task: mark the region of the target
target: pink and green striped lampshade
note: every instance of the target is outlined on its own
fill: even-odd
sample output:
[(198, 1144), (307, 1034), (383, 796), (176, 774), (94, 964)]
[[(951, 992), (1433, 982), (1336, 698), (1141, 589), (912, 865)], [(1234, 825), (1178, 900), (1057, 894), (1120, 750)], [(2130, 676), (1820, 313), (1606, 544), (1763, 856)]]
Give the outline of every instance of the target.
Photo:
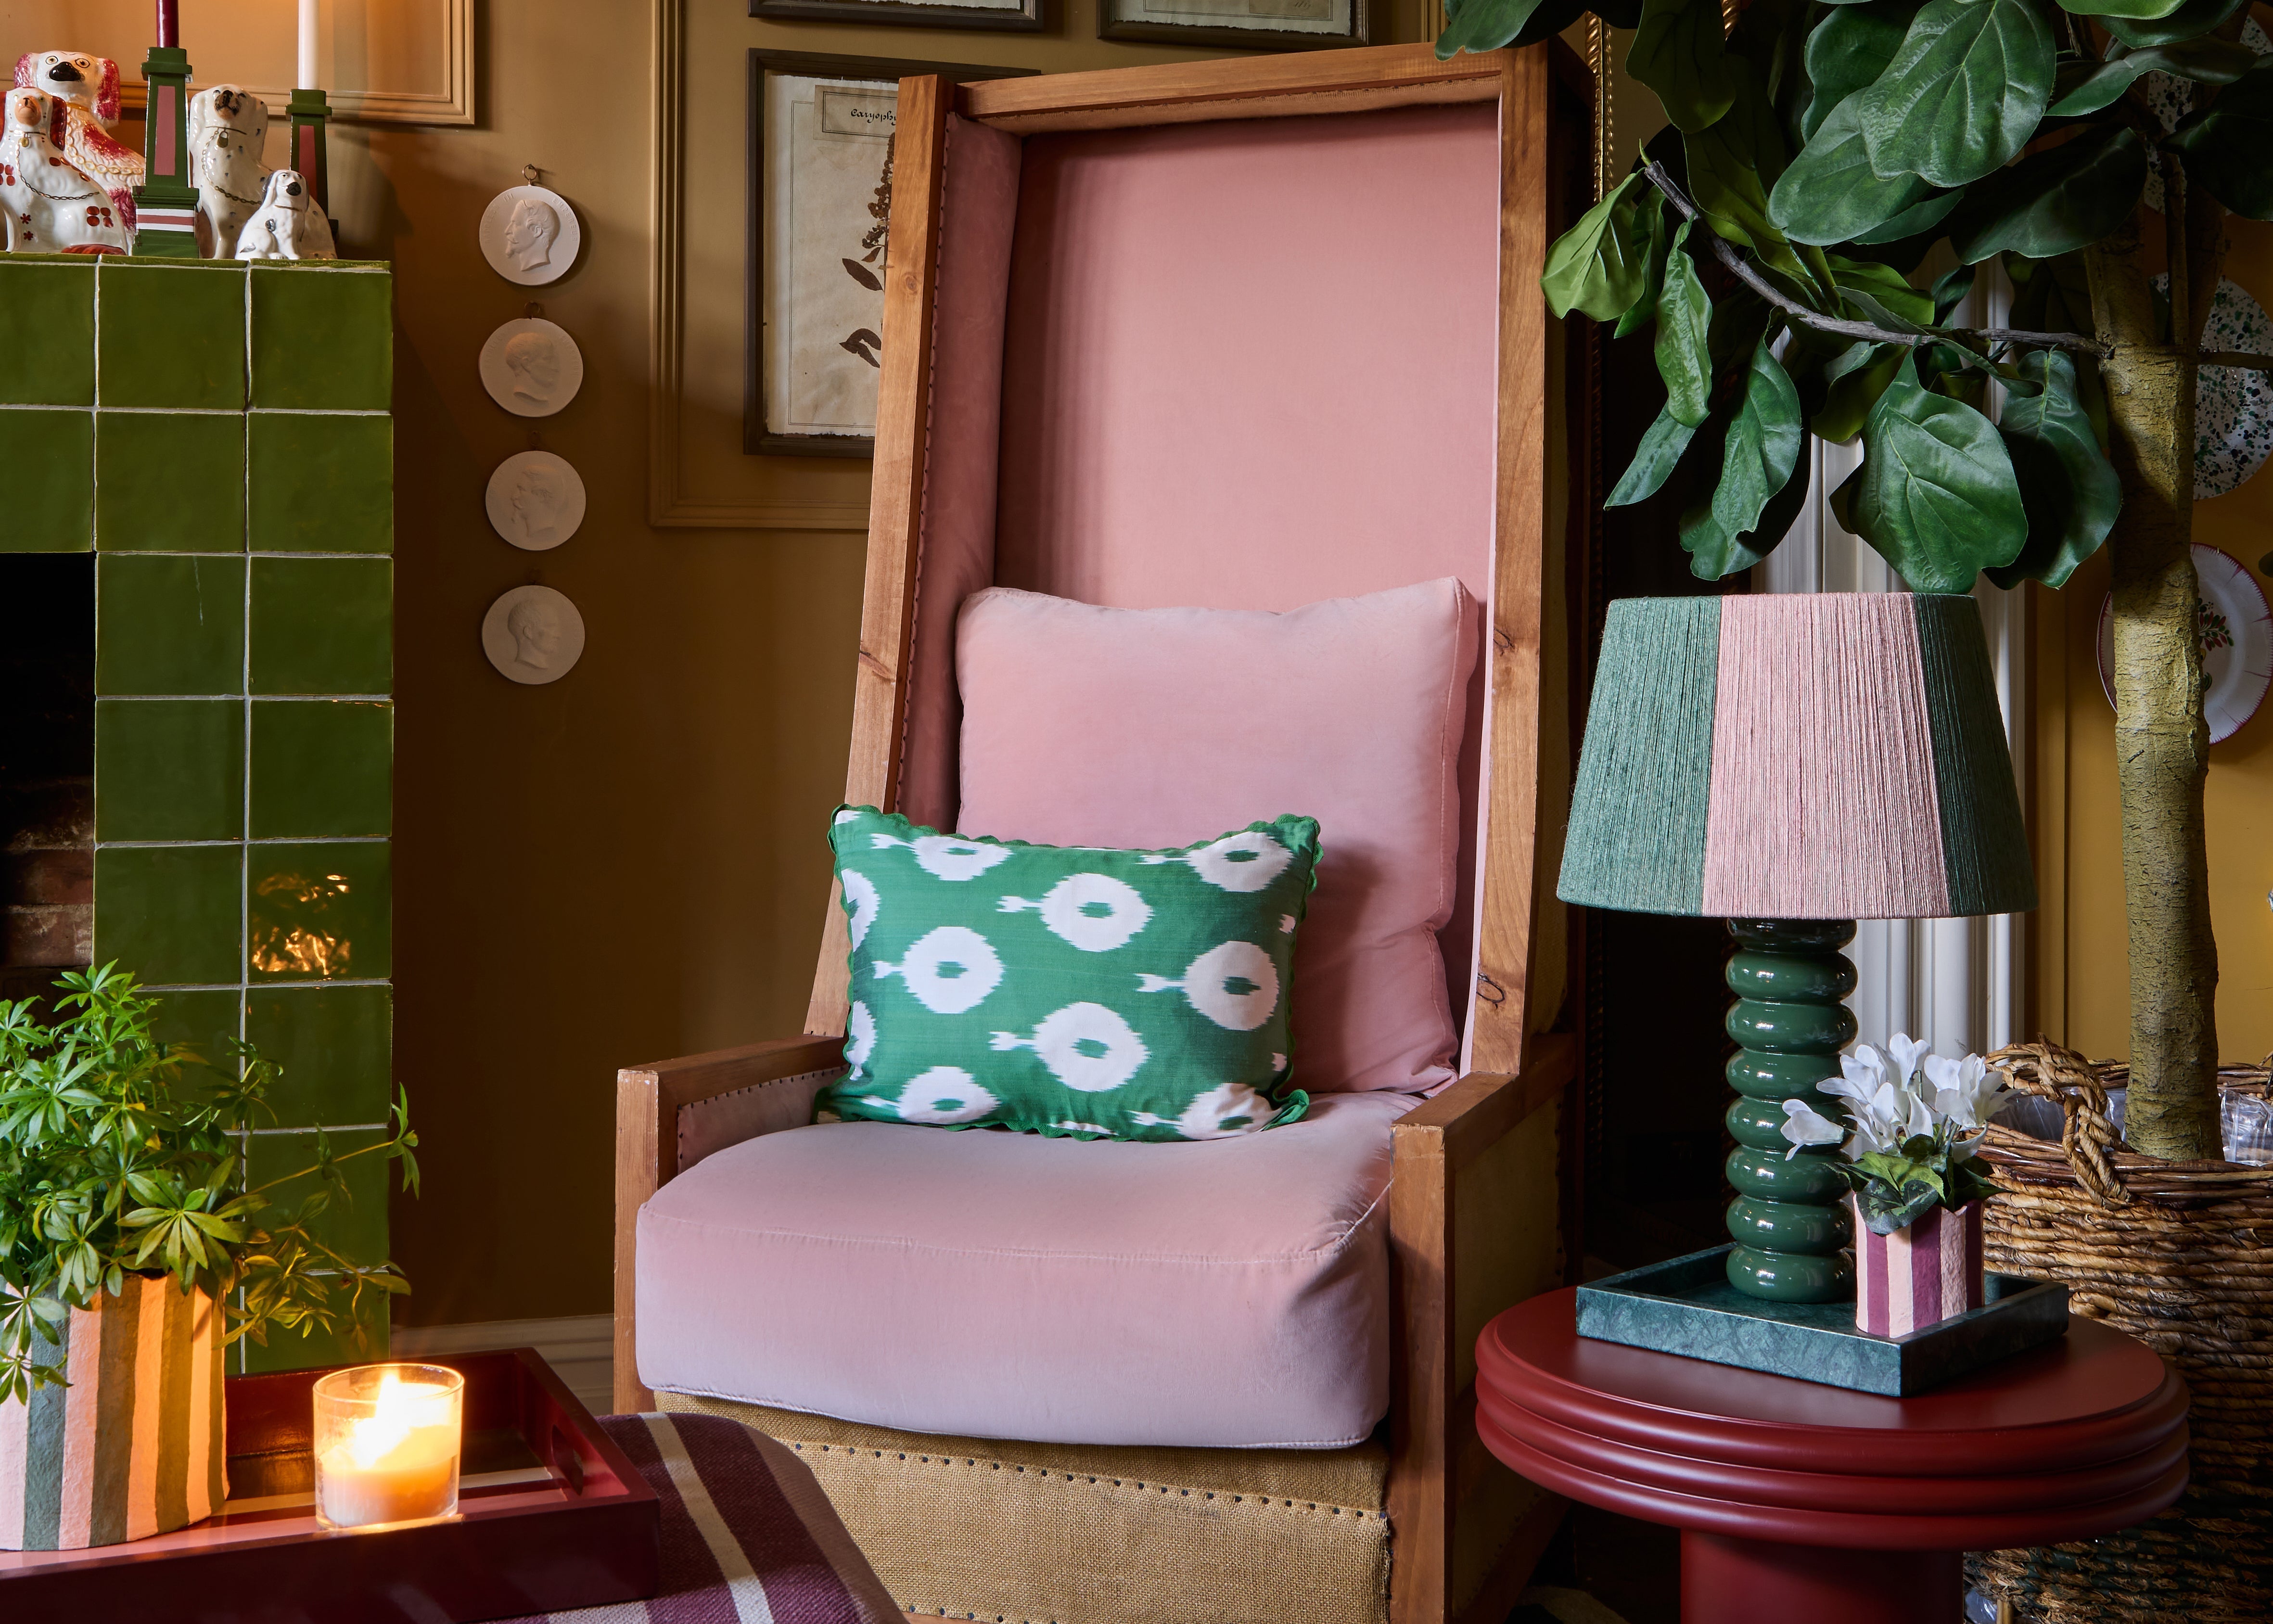
[(1971, 916), (2032, 909), (2037, 895), (1978, 608), (1969, 597), (1886, 592), (1618, 599), (1609, 605), (1557, 892), (1564, 900), (1606, 908), (1671, 914), (1827, 920)]

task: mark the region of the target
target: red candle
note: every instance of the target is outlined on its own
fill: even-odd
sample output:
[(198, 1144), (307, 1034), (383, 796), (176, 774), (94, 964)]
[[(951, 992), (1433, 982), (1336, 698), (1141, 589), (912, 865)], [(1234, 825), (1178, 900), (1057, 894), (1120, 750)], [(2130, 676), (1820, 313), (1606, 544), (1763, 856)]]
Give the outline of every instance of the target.
[(178, 48), (178, 0), (156, 0), (157, 44), (161, 48)]

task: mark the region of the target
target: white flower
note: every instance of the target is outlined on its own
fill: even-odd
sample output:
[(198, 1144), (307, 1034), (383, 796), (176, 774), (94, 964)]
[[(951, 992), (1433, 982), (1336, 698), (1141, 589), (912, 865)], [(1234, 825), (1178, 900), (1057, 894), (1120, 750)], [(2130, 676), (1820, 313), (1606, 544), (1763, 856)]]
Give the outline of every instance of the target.
[(1968, 1132), (1982, 1130), (2010, 1098), (2001, 1073), (1990, 1073), (1982, 1057), (1969, 1055), (1958, 1062), (1937, 1056), (1925, 1059), (1925, 1072), (1933, 1091), (1934, 1114), (1952, 1127)]
[(1782, 1101), (1786, 1119), (1780, 1128), (1782, 1135), (1793, 1147), (1787, 1154), (1787, 1161), (1808, 1147), (1838, 1144), (1847, 1137), (1847, 1130), (1818, 1112), (1803, 1099), (1794, 1098)]
[(1898, 1033), (1889, 1038), (1887, 1048), (1898, 1065), (1897, 1080), (1906, 1084), (1913, 1079), (1924, 1059), (1930, 1054), (1932, 1046), (1930, 1041), (1914, 1041), (1903, 1034)]
[(1821, 1092), (1866, 1104), (1887, 1081), (1885, 1062), (1877, 1050), (1863, 1044), (1854, 1053), (1840, 1056), (1841, 1076), (1826, 1079), (1816, 1086)]

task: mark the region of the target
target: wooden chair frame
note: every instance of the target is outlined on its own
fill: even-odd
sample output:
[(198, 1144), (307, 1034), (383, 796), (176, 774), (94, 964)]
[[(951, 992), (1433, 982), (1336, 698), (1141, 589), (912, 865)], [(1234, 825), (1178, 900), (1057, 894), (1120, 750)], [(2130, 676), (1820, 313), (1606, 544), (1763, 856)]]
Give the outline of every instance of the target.
[[(1571, 402), (1559, 332), (1537, 290), (1551, 230), (1557, 164), (1570, 170), (1552, 100), (1590, 102), (1593, 86), (1567, 48), (1549, 45), (1438, 61), (1424, 44), (953, 85), (931, 76), (902, 81), (868, 556), (845, 801), (891, 808), (897, 799), (926, 447), (924, 380), (929, 373), (946, 120), (949, 112), (1017, 133), (1348, 111), (1435, 102), (1497, 102), (1503, 166), (1494, 621), (1489, 640), (1489, 769), (1474, 950), (1480, 996), (1473, 1005), (1472, 1071), (1395, 1124), (1390, 1235), (1395, 1317), (1389, 1479), (1394, 1624), (1440, 1624), (1452, 1617), (1453, 1531), (1463, 1500), (1493, 1464), (1477, 1440), (1458, 1331), (1509, 1303), (1455, 1301), (1454, 1237), (1465, 1174), (1546, 1107), (1563, 1105), (1565, 1230), (1569, 1229), (1580, 1042), (1568, 1033), (1546, 1033), (1527, 994), (1535, 982), (1541, 709), (1553, 684), (1544, 671), (1547, 549), (1565, 545), (1567, 483), (1557, 489), (1550, 414)], [(655, 1191), (712, 1147), (807, 1122), (817, 1090), (841, 1071), (848, 974), (846, 921), (833, 895), (802, 1036), (625, 1070), (619, 1074), (615, 1175), (614, 1407), (627, 1413), (654, 1407), (636, 1372), (635, 1215)], [(1518, 1530), (1459, 1616), (1497, 1623), (1559, 1521), (1563, 1502), (1549, 1500)]]

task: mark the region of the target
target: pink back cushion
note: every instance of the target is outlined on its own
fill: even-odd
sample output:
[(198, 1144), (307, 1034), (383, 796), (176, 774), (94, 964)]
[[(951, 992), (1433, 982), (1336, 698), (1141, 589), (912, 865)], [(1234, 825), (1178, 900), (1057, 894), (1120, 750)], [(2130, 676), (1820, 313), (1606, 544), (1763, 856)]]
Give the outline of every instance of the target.
[(1313, 1091), (1434, 1088), (1452, 1078), (1457, 1035), (1437, 934), (1454, 914), (1462, 837), (1458, 764), (1480, 631), (1478, 606), (1457, 580), (1448, 579), (1280, 612), (1191, 608), (1120, 610), (999, 588), (973, 595), (960, 613), (956, 668), (963, 699), (960, 831), (1059, 845), (1158, 847), (1185, 845), (1287, 812), (1317, 818), (1324, 850), (1311, 908), (1298, 941), (1292, 1005), (1294, 1083)]

